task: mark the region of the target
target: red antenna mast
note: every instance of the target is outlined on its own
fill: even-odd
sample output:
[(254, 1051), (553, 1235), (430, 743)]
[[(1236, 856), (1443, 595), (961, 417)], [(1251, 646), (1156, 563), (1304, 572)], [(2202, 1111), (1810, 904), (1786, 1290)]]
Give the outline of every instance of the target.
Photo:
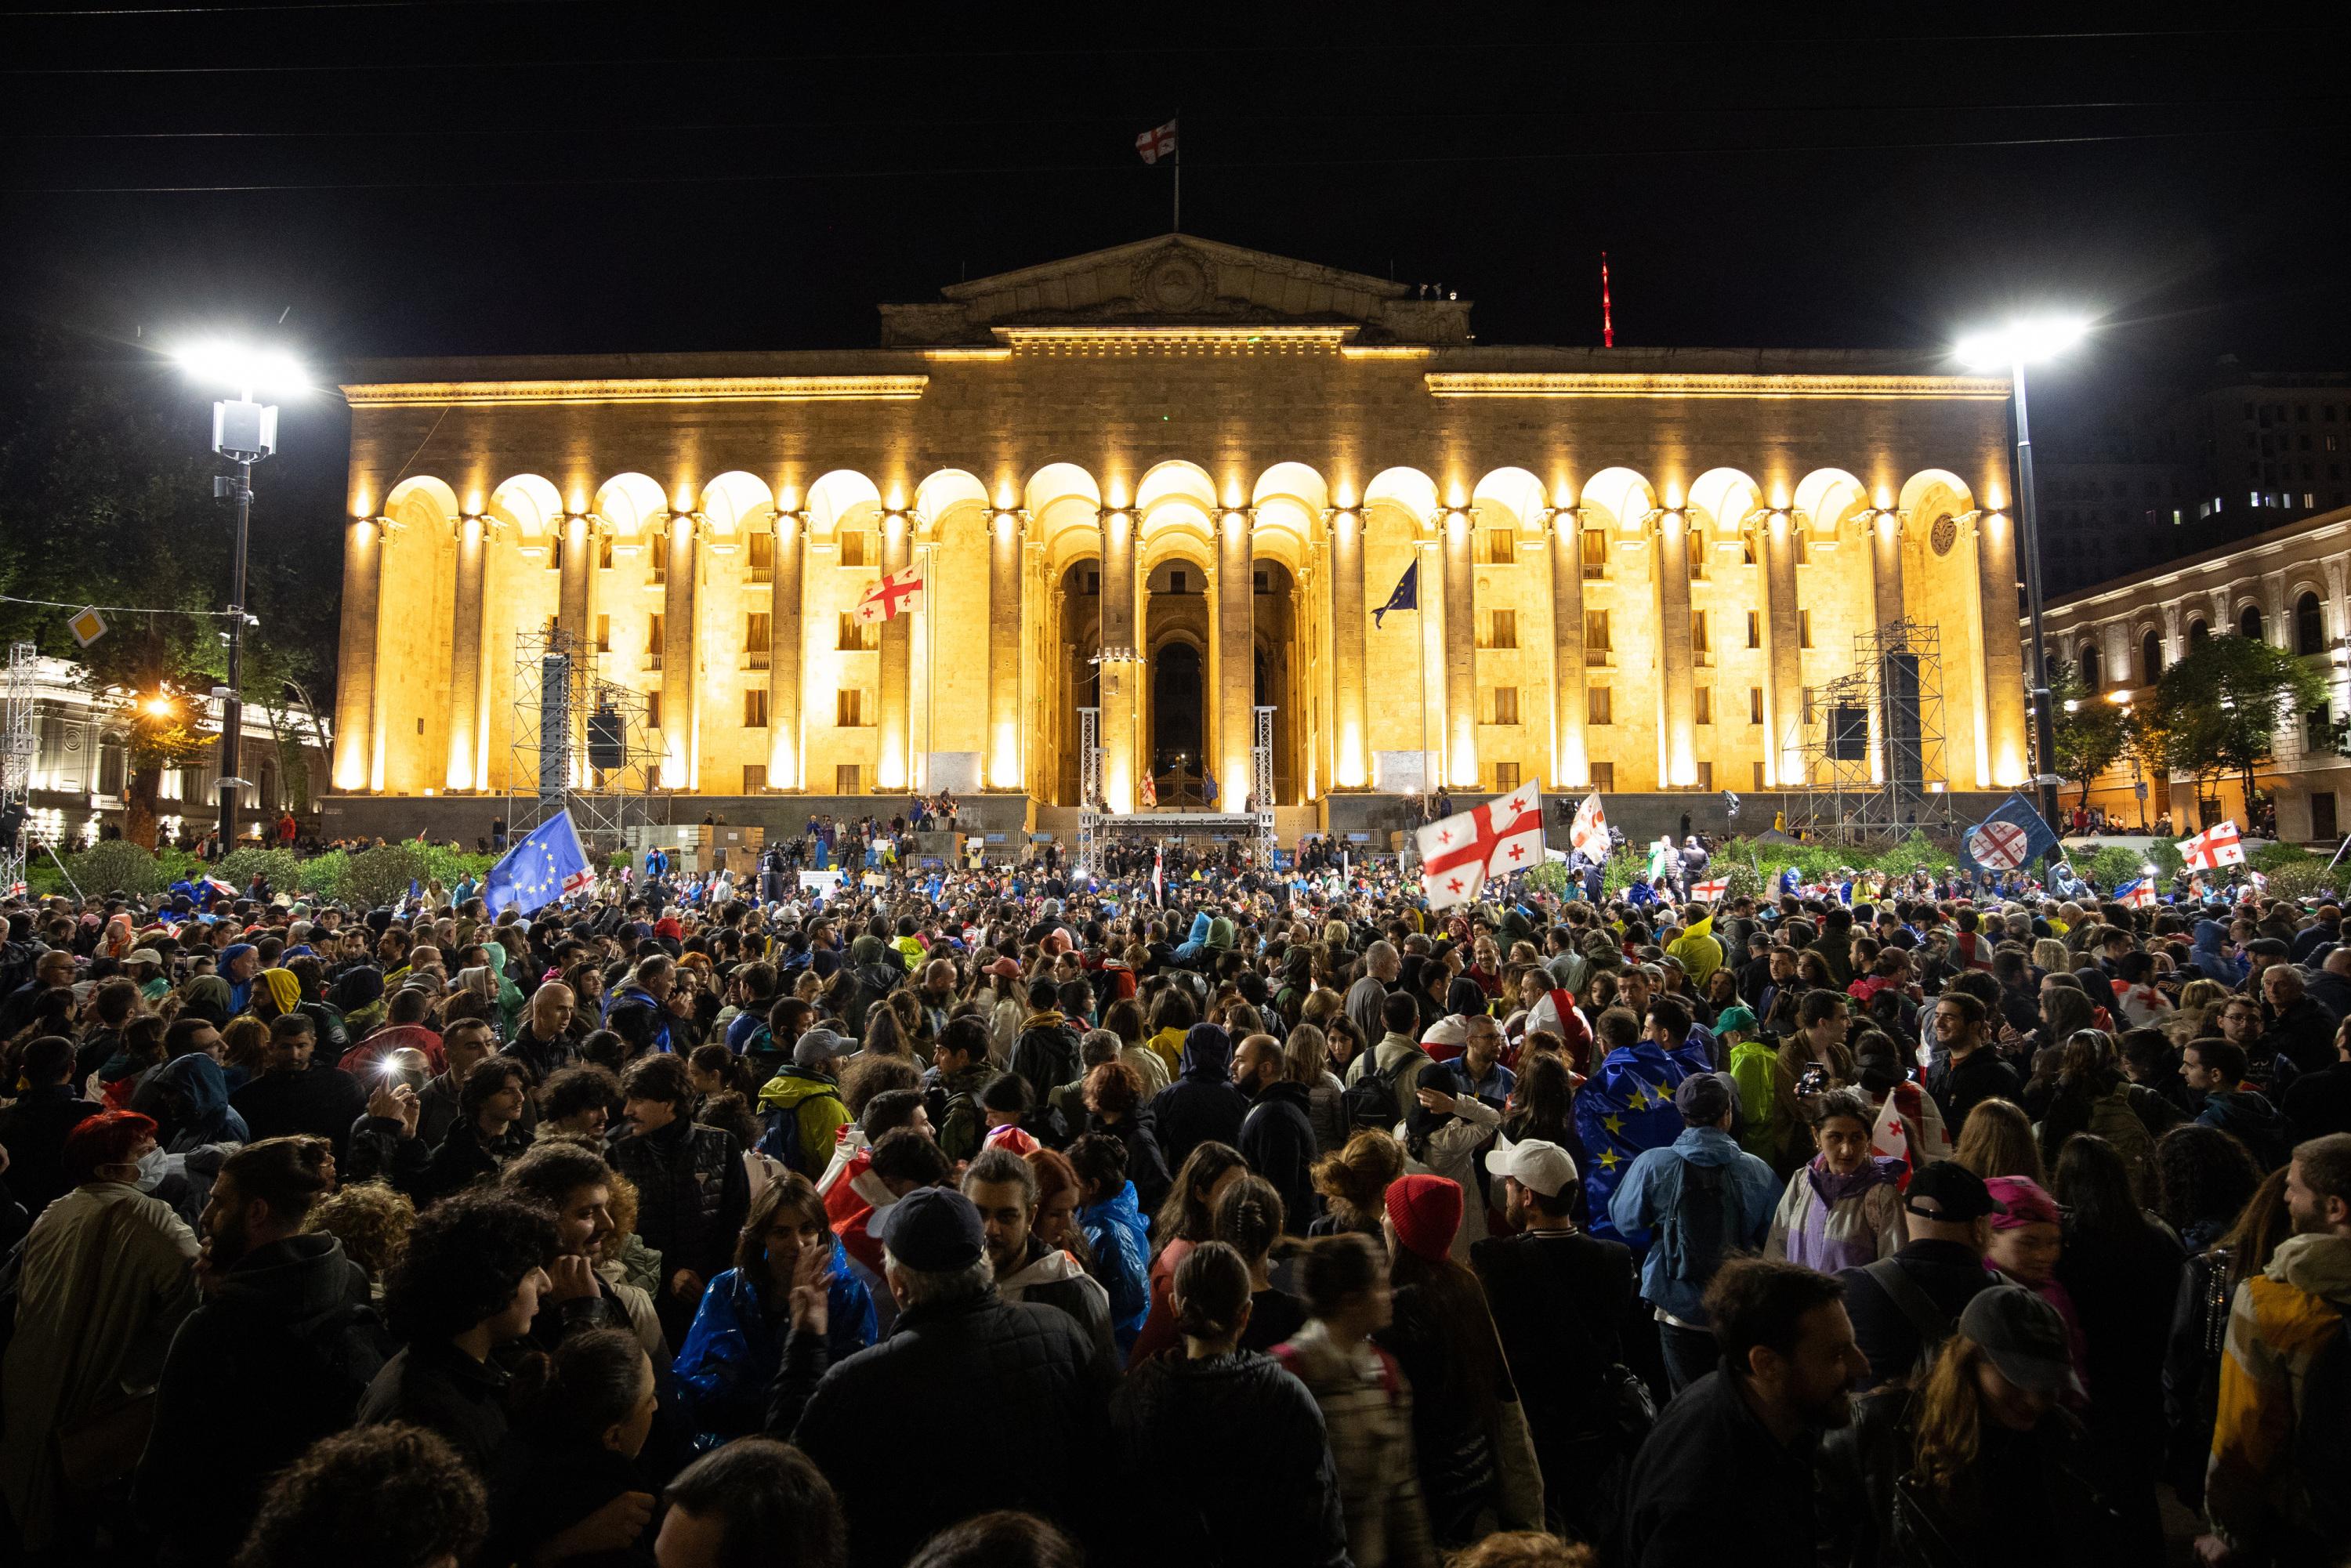
[(1600, 256), (1601, 299), (1603, 320), (1603, 347), (1613, 348), (1613, 330), (1607, 254), (1604, 249)]

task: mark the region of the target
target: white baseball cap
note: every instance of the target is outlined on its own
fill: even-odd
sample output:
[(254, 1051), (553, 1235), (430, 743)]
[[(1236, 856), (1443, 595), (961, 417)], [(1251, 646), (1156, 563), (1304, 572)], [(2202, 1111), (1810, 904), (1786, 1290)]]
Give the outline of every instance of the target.
[(1558, 1144), (1532, 1138), (1515, 1143), (1499, 1135), (1486, 1163), (1490, 1176), (1516, 1177), (1522, 1185), (1548, 1197), (1555, 1197), (1566, 1186), (1580, 1180), (1577, 1168), (1570, 1154)]

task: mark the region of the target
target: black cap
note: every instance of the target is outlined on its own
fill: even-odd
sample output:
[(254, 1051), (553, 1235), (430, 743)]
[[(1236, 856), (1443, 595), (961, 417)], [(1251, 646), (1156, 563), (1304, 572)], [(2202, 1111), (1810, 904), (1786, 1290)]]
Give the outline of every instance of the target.
[(1905, 1207), (1910, 1214), (1931, 1220), (1963, 1223), (1995, 1213), (2006, 1213), (2005, 1207), (1992, 1197), (1983, 1179), (1955, 1161), (1945, 1160), (1929, 1163), (1915, 1172), (1905, 1193)]
[(1702, 1071), (1686, 1078), (1675, 1091), (1674, 1102), (1687, 1124), (1694, 1126), (1716, 1124), (1733, 1109), (1731, 1088), (1721, 1074)]
[(1984, 1290), (1970, 1300), (1958, 1324), (1958, 1333), (1981, 1345), (2001, 1376), (2022, 1388), (2056, 1395), (2084, 1392), (2074, 1364), (2069, 1332), (2057, 1308), (2028, 1288), (2003, 1284)]
[(907, 1195), (883, 1211), (872, 1228), (892, 1258), (907, 1268), (927, 1273), (946, 1273), (969, 1267), (979, 1260), (986, 1247), (983, 1223), (975, 1205), (953, 1188), (924, 1187)]

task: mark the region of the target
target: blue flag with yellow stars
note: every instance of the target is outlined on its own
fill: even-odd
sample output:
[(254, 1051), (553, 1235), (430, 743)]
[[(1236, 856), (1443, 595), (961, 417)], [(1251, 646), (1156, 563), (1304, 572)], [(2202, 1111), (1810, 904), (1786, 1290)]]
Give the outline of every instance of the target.
[(1374, 627), (1378, 628), (1384, 614), (1393, 612), (1417, 610), (1417, 575), (1418, 560), (1416, 556), (1397, 582), (1385, 603), (1374, 612)]
[(1632, 1047), (1612, 1051), (1574, 1098), (1575, 1128), (1588, 1155), (1583, 1176), (1593, 1236), (1624, 1241), (1609, 1218), (1608, 1208), (1614, 1188), (1635, 1157), (1646, 1151), (1671, 1145), (1685, 1129), (1686, 1122), (1672, 1102), (1675, 1089), (1692, 1073), (1711, 1071), (1711, 1061), (1702, 1043), (1687, 1040), (1670, 1052), (1646, 1039)]
[(493, 915), (511, 905), (528, 915), (593, 882), (594, 876), (567, 808), (532, 830), (487, 874), (481, 895)]

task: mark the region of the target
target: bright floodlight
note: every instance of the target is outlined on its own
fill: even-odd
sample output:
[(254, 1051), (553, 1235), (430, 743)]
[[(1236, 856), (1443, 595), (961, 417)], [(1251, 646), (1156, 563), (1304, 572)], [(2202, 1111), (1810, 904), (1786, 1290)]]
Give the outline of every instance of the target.
[(308, 380), (293, 356), (282, 350), (257, 348), (221, 340), (195, 341), (174, 351), (173, 357), (197, 380), (246, 395), (297, 392), (306, 389)]
[(1991, 371), (2048, 360), (2073, 347), (2087, 332), (2087, 322), (2076, 317), (2043, 317), (2018, 319), (1998, 329), (1969, 334), (1958, 342), (1955, 352), (1962, 362), (1976, 370)]

